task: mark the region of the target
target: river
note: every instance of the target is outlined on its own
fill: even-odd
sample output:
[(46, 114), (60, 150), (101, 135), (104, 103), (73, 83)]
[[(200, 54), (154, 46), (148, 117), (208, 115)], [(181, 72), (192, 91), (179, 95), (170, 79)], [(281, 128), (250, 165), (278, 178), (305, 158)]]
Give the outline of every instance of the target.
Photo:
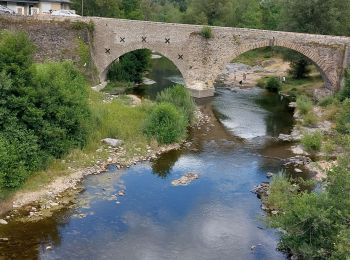
[[(274, 140), (279, 133), (288, 133), (291, 129), (293, 121), (286, 102), (280, 100), (279, 96), (267, 93), (259, 88), (245, 89), (234, 89), (218, 88), (215, 97), (199, 101), (202, 110), (211, 120), (206, 126), (191, 129), (188, 144), (178, 151), (173, 151), (163, 155), (155, 161), (142, 163), (126, 169), (118, 170), (112, 165), (107, 173), (101, 175), (88, 177), (83, 183), (84, 191), (79, 194), (75, 203), (72, 207), (60, 211), (50, 218), (34, 223), (12, 223), (0, 227), (0, 237), (9, 237), (9, 242), (0, 242), (0, 259), (182, 259), (285, 259), (284, 255), (276, 249), (278, 238), (276, 231), (265, 226), (263, 220), (264, 213), (261, 209), (259, 199), (250, 190), (256, 185), (267, 180), (266, 172), (277, 172), (282, 169), (280, 158), (289, 157), (288, 146)], [(159, 83), (139, 89), (137, 93), (153, 98), (160, 89), (169, 86), (171, 81), (182, 81), (178, 73), (162, 59), (153, 60), (154, 68), (148, 77)], [(172, 186), (171, 181), (180, 177), (190, 171), (197, 172), (200, 178), (187, 186)], [(117, 203), (113, 194), (125, 189), (125, 196), (120, 196)]]

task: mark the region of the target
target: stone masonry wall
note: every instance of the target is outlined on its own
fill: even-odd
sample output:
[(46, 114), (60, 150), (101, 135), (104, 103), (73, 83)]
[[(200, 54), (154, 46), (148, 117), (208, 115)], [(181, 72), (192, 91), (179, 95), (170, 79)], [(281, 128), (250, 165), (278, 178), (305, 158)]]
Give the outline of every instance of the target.
[(33, 17), (17, 16), (0, 16), (0, 30), (5, 29), (11, 31), (23, 31), (27, 33), (35, 45), (36, 47), (34, 58), (36, 62), (71, 60), (75, 62), (79, 62), (79, 56), (77, 51), (79, 38), (85, 42), (89, 41), (87, 30), (74, 29), (70, 21), (54, 21), (48, 20), (44, 21), (35, 19)]
[(68, 58), (73, 60), (77, 57), (74, 51), (75, 37), (86, 37), (80, 32), (72, 30), (70, 22), (78, 21), (94, 24), (94, 31), (92, 41), (92, 57), (102, 83), (106, 78), (106, 73), (111, 63), (125, 53), (138, 49), (146, 48), (162, 54), (173, 62), (178, 68), (184, 77), (186, 85), (192, 92), (194, 96), (200, 97), (213, 95), (213, 83), (217, 77), (228, 63), (236, 57), (245, 52), (258, 48), (269, 46), (278, 46), (288, 48), (301, 53), (313, 61), (320, 71), (326, 87), (333, 91), (337, 91), (339, 89), (344, 70), (350, 63), (350, 52), (345, 50), (350, 48), (350, 38), (346, 37), (330, 36), (248, 29), (220, 27), (212, 27), (213, 35), (212, 39), (205, 39), (199, 34), (203, 26), (193, 25), (164, 23), (93, 17), (66, 18), (62, 17), (38, 16), (39, 17), (13, 18), (14, 23), (0, 21), (0, 28), (4, 27), (13, 30), (23, 29), (28, 32), (33, 40), (39, 47), (36, 57), (40, 60), (47, 58), (57, 60)]

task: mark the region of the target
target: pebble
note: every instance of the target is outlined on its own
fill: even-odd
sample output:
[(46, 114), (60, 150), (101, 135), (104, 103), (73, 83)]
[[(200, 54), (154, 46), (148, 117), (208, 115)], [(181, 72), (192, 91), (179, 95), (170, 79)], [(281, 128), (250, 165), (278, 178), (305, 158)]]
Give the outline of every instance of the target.
[(295, 168), (294, 172), (295, 171), (297, 173), (302, 173), (303, 171), (301, 169)]
[(0, 238), (0, 242), (6, 242), (10, 240), (7, 238)]
[(125, 192), (126, 191), (122, 190), (118, 192), (118, 196), (125, 196)]

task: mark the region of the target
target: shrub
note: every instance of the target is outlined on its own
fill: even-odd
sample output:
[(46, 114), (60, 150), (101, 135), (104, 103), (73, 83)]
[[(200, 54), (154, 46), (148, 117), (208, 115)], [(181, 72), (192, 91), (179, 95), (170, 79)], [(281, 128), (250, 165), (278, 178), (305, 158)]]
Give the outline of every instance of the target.
[(212, 30), (211, 27), (207, 26), (204, 26), (201, 30), (200, 35), (205, 38), (208, 39), (212, 38), (213, 36)]
[(303, 125), (306, 126), (312, 127), (316, 126), (318, 121), (318, 117), (316, 115), (313, 111), (309, 111), (305, 116), (304, 114), (303, 121)]
[(336, 125), (336, 129), (339, 133), (344, 134), (350, 134), (350, 99), (348, 99), (344, 101), (343, 104), (341, 111), (338, 117), (337, 118)]
[(308, 113), (312, 109), (313, 105), (312, 101), (307, 97), (305, 96), (299, 96), (296, 101), (297, 105), (297, 107), (302, 115), (304, 115)]
[[(280, 248), (288, 250), (304, 259), (347, 259), (349, 252), (349, 230), (350, 226), (347, 220), (350, 214), (350, 177), (348, 168), (349, 158), (340, 161), (338, 166), (334, 167), (328, 174), (327, 184), (324, 191), (318, 192), (295, 194), (291, 194), (288, 198), (288, 202), (283, 204), (281, 210), (283, 214), (274, 215), (269, 218), (273, 227), (277, 227), (283, 230), (281, 237)], [(271, 194), (276, 191), (270, 190)]]
[(257, 82), (257, 86), (261, 88), (266, 88), (267, 84), (266, 81), (267, 83), (268, 78), (266, 77), (262, 78), (260, 78)]
[(156, 105), (146, 120), (144, 128), (144, 132), (149, 138), (154, 137), (159, 143), (164, 144), (168, 144), (180, 141), (182, 139), (186, 136), (186, 131), (187, 123), (185, 115), (172, 104), (168, 103), (161, 103)]
[(46, 162), (49, 158), (43, 154), (38, 144), (38, 140), (32, 131), (16, 128), (18, 129), (7, 129), (8, 132), (0, 134), (0, 187), (9, 188), (15, 188), (21, 185), (32, 172), (39, 169), (44, 166)]
[(161, 102), (165, 102), (173, 104), (177, 108), (183, 111), (189, 123), (190, 121), (191, 123), (195, 109), (195, 104), (190, 94), (183, 85), (176, 85), (174, 86), (164, 90), (160, 93), (157, 95), (157, 99), (156, 100), (161, 103)]
[(274, 77), (270, 77), (272, 78), (269, 78), (266, 84), (266, 89), (270, 91), (271, 92), (279, 92), (281, 88), (281, 83), (278, 78)]
[(32, 55), (33, 47), (25, 34), (20, 33), (16, 34), (4, 32), (0, 34), (0, 117), (0, 136), (1, 140), (0, 163), (0, 188), (15, 188), (22, 184), (32, 172), (42, 169), (51, 158), (58, 158), (67, 153), (70, 149), (83, 146), (86, 142), (90, 121), (89, 123), (90, 114), (87, 101), (87, 87), (81, 74), (74, 68), (73, 64), (68, 62), (60, 63), (50, 63), (33, 65)]
[(319, 105), (323, 107), (326, 107), (334, 103), (336, 99), (335, 98), (334, 96), (328, 96), (319, 101)]
[(302, 138), (301, 142), (305, 149), (310, 152), (315, 152), (320, 151), (322, 143), (322, 136), (321, 132), (317, 132), (305, 134)]
[(341, 89), (337, 95), (337, 96), (340, 101), (346, 100), (344, 99), (350, 98), (350, 68), (348, 68), (345, 73), (345, 80), (343, 88)]
[(301, 55), (300, 56), (296, 55), (298, 56), (292, 57), (290, 64), (290, 68), (289, 73), (293, 78), (298, 79), (306, 78), (309, 74), (311, 70), (310, 70), (309, 66), (310, 64), (309, 60)]
[(273, 177), (270, 184), (270, 195), (269, 195), (266, 203), (269, 208), (278, 210), (283, 209), (288, 205), (289, 200), (290, 196), (296, 192), (296, 187), (293, 187), (286, 177), (284, 173), (280, 173), (278, 174), (273, 176)]

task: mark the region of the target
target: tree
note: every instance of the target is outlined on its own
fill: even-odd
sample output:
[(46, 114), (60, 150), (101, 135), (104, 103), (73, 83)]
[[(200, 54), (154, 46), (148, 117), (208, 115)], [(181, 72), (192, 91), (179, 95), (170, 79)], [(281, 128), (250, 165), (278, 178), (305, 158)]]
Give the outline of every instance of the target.
[(287, 1), (283, 1), (283, 5), (280, 28), (284, 30), (309, 33), (325, 34), (348, 35), (349, 33), (350, 24), (345, 21), (349, 21), (350, 5), (348, 0), (315, 0), (311, 1), (297, 0), (289, 0)]
[(0, 37), (0, 146), (0, 188), (12, 188), (20, 186), (32, 172), (44, 168), (51, 158), (59, 158), (73, 148), (81, 146), (86, 142), (89, 124), (89, 110), (87, 104), (87, 90), (85, 81), (71, 62), (34, 65), (32, 59), (33, 46), (26, 35), (22, 33), (1, 32)]
[(107, 76), (108, 80), (114, 81), (114, 82), (118, 81), (122, 81), (138, 83), (142, 83), (144, 73), (149, 69), (150, 64), (151, 52), (147, 49), (142, 49), (133, 51), (123, 55), (119, 59), (112, 63), (111, 67), (109, 69)]

